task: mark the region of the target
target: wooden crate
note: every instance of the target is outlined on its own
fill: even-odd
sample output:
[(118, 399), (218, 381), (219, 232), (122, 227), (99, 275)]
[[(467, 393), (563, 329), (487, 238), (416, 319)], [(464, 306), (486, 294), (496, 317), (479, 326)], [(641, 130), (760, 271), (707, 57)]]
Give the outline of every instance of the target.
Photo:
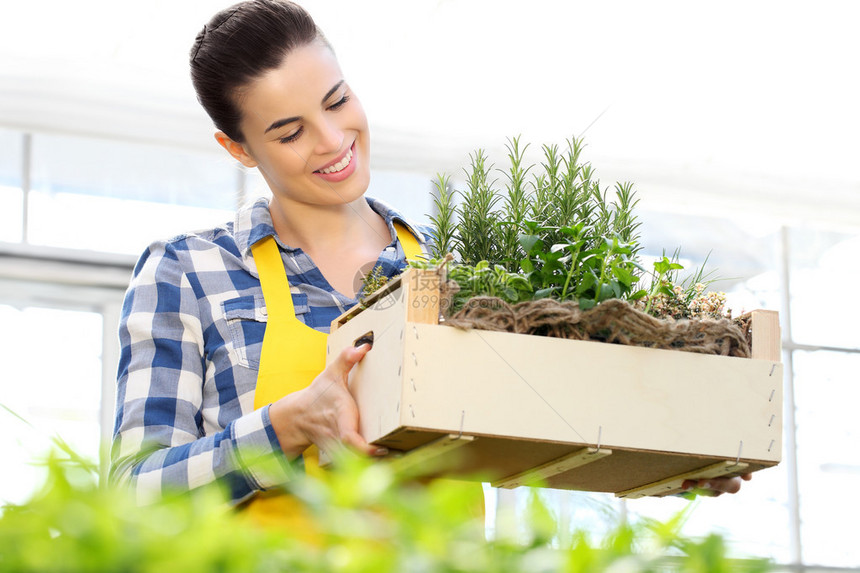
[(547, 487), (616, 493), (620, 498), (678, 493), (683, 479), (738, 475), (776, 465), (781, 460), (782, 378), (778, 313), (757, 310), (752, 317), (753, 357), (749, 359), (475, 330), (465, 331), (438, 324), (441, 278), (436, 271), (409, 269), (401, 278), (379, 291), (365, 310), (354, 309), (333, 322), (328, 342), (328, 360), (372, 331), (374, 346), (354, 371), (349, 384), (360, 409), (360, 431), (367, 441), (387, 447), (399, 457), (397, 464), (436, 468), (436, 474), (491, 482), (494, 486), (512, 488), (540, 479)]

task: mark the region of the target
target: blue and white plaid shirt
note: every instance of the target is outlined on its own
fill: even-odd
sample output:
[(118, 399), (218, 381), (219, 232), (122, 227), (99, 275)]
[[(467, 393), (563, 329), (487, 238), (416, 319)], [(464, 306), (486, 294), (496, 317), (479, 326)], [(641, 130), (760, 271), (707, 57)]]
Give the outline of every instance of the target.
[[(188, 490), (222, 479), (229, 485), (233, 501), (238, 503), (254, 493), (283, 483), (290, 478), (291, 466), (283, 455), (269, 418), (268, 406), (254, 411), (254, 394), (266, 320), (265, 303), (250, 245), (270, 235), (275, 235), (284, 260), (297, 317), (307, 325), (327, 333), (332, 320), (358, 302), (334, 290), (304, 251), (286, 246), (276, 237), (266, 197), (238, 211), (235, 221), (214, 229), (187, 234), (152, 244), (138, 261), (124, 302), (119, 332), (122, 347), (118, 371), (116, 420), (112, 448), (112, 479), (130, 481), (142, 503), (154, 499), (167, 490)], [(393, 220), (401, 221), (425, 247), (432, 234), (428, 227), (412, 225), (383, 202), (368, 198), (368, 203), (388, 224), (392, 241), (377, 261), (386, 276), (397, 275), (405, 265), (405, 256), (394, 229)], [(271, 452), (284, 461), (276, 471), (256, 467), (249, 458)]]

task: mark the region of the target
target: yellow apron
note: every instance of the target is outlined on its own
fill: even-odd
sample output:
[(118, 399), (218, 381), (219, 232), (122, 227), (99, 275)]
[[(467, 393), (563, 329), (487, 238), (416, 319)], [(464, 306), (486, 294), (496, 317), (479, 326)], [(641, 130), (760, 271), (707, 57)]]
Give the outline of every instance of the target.
[[(258, 409), (274, 402), (286, 395), (307, 387), (325, 368), (327, 335), (306, 325), (296, 318), (285, 267), (277, 244), (272, 235), (252, 245), (252, 252), (258, 271), (267, 311), (267, 321), (262, 348), (253, 408)], [(260, 492), (244, 506), (250, 520), (264, 526), (285, 529), (310, 541), (320, 541), (299, 501), (284, 492)], [(395, 224), (397, 236), (408, 259), (414, 259), (423, 253), (418, 240), (401, 225)], [(317, 448), (311, 445), (303, 454), (306, 471), (313, 475), (320, 475)]]

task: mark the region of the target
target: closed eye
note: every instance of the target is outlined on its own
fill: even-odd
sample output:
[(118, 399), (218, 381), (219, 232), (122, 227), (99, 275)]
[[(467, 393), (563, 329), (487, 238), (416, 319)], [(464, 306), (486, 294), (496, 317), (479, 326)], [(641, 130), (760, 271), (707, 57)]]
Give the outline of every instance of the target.
[(345, 94), (341, 99), (329, 106), (329, 110), (335, 111), (339, 109), (345, 105), (350, 99), (350, 95)]
[[(285, 144), (296, 141), (304, 131), (302, 127), (301, 127), (294, 132), (286, 136), (279, 139), (279, 142)], [(327, 108), (331, 111), (336, 111), (342, 108), (345, 104), (349, 102), (351, 98), (349, 94), (344, 94), (340, 99)]]
[(293, 142), (298, 139), (298, 138), (303, 132), (303, 128), (300, 128), (291, 134), (279, 139), (279, 142), (284, 144)]

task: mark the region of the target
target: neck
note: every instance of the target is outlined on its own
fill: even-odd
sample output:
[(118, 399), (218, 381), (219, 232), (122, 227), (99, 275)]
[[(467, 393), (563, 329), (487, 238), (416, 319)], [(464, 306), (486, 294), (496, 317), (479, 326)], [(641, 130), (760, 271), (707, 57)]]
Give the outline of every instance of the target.
[(379, 244), (388, 244), (390, 238), (387, 226), (380, 216), (371, 209), (364, 196), (350, 203), (335, 205), (312, 205), (273, 198), (269, 207), (275, 230), (282, 241), (291, 247), (298, 248), (310, 253), (353, 245), (372, 243)]

